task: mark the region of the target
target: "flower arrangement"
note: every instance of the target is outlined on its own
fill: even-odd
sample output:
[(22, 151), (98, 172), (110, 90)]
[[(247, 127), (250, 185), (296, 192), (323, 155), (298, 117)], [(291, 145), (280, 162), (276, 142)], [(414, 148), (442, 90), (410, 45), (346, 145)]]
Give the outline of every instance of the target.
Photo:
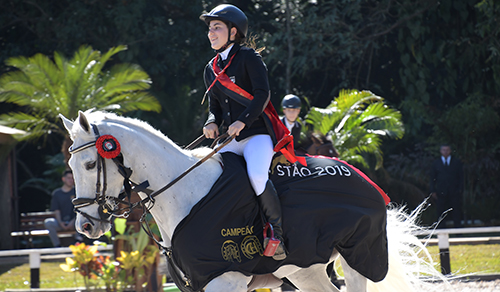
[(148, 245), (149, 238), (142, 229), (138, 232), (133, 232), (132, 230), (125, 227), (125, 220), (121, 221), (115, 221), (115, 228), (119, 234), (114, 239), (120, 239), (126, 242), (131, 251), (120, 250), (120, 256), (116, 256), (116, 260), (112, 260), (111, 257), (98, 254), (98, 245), (103, 243), (99, 243), (92, 246), (82, 243), (78, 243), (70, 246), (73, 256), (66, 258), (66, 263), (60, 265), (61, 269), (66, 272), (76, 272), (83, 276), (85, 285), (87, 291), (94, 290), (100, 290), (103, 285), (106, 292), (115, 292), (127, 290), (138, 291), (142, 291), (144, 287), (147, 283), (158, 254), (158, 249), (152, 245)]
[(118, 274), (119, 267), (119, 263), (111, 261), (109, 256), (96, 255), (98, 250), (97, 251), (98, 245), (88, 246), (84, 243), (78, 243), (75, 245), (71, 245), (70, 248), (74, 257), (70, 257), (66, 258), (66, 263), (60, 265), (61, 269), (66, 272), (77, 272), (83, 276), (86, 289), (89, 290), (93, 287), (98, 287), (99, 279), (103, 279), (105, 283), (106, 291), (119, 291), (118, 288), (116, 278), (113, 276)]

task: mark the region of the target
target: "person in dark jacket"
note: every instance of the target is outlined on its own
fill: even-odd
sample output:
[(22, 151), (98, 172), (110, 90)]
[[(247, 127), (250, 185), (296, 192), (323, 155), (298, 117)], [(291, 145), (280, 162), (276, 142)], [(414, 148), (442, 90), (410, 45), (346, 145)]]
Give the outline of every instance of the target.
[(294, 146), (296, 149), (299, 145), (300, 134), (302, 127), (301, 123), (298, 121), (301, 108), (302, 104), (300, 98), (292, 94), (288, 94), (283, 98), (282, 103), (282, 108), (284, 116), (281, 119), (281, 120), (291, 133), (294, 138)]
[[(207, 90), (209, 105), (209, 115), (202, 131), (207, 138), (214, 139), (219, 135), (219, 128), (222, 124), (228, 135), (236, 137), (219, 152), (232, 152), (243, 156), (246, 160), (249, 179), (258, 199), (259, 204), (265, 215), (274, 228), (274, 235), (280, 242), (274, 254), (267, 254), (277, 260), (282, 260), (286, 258), (286, 252), (283, 242), (281, 204), (276, 191), (268, 176), (268, 172), (274, 152), (275, 146), (281, 139), (278, 130), (287, 131), (277, 115), (274, 122), (270, 112), (275, 111), (270, 102), (270, 91), (266, 67), (260, 55), (253, 49), (242, 45), (248, 32), (248, 23), (247, 18), (241, 10), (233, 5), (225, 4), (216, 7), (208, 13), (203, 14), (199, 17), (208, 25), (208, 38), (217, 55), (206, 65), (204, 72), (204, 79)], [(264, 240), (264, 250), (268, 243), (269, 237)]]
[[(451, 147), (445, 144), (440, 147), (441, 157), (435, 160), (432, 166), (430, 174), (430, 189), (431, 197), (436, 203), (436, 208), (438, 219), (446, 211), (451, 208), (451, 215), (453, 219), (455, 228), (462, 227), (462, 199), (461, 199), (463, 188), (463, 167), (461, 161), (457, 158), (451, 156)], [(440, 223), (438, 228), (443, 228), (444, 224)]]

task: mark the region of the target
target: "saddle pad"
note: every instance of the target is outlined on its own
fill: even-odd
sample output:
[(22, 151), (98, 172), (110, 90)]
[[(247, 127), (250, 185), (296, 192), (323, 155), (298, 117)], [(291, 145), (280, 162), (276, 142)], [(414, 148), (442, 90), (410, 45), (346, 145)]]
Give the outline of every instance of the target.
[(240, 156), (228, 152), (222, 154), (224, 165), (223, 172), (208, 194), (193, 207), (189, 215), (177, 226), (172, 239), (173, 259), (175, 263), (191, 281), (193, 291), (199, 291), (212, 279), (228, 271), (238, 271), (246, 275), (272, 273), (282, 265), (293, 264), (300, 267), (306, 267), (318, 263), (327, 263), (335, 248), (339, 251), (351, 267), (367, 278), (375, 282), (382, 280), (388, 271), (388, 261), (386, 231), (386, 211), (384, 199), (379, 188), (358, 170), (344, 162), (335, 159), (312, 157), (307, 157), (307, 167), (297, 164), (290, 164), (281, 155), (274, 158), (269, 174), (278, 192), (282, 205), (284, 237), (285, 245), (289, 253), (285, 260), (279, 261), (263, 256), (263, 221), (256, 197), (248, 179), (244, 159)]

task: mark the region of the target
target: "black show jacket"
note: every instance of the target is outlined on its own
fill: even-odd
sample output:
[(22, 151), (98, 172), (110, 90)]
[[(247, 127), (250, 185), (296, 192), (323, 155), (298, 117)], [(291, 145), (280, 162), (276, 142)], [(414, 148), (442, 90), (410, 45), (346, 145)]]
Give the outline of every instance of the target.
[[(217, 81), (208, 94), (209, 98), (209, 114), (205, 125), (212, 123), (216, 123), (219, 127), (223, 121), (226, 128), (238, 119), (246, 125), (235, 140), (240, 141), (248, 137), (258, 134), (270, 134), (263, 118), (263, 112), (270, 99), (270, 92), (266, 66), (262, 60), (261, 56), (254, 50), (237, 44), (234, 44), (229, 53), (228, 58), (219, 64), (220, 67), (226, 66), (233, 55), (235, 55), (230, 65), (225, 72), (234, 83), (255, 97), (250, 101), (246, 100), (247, 105), (241, 103), (229, 97), (228, 89), (224, 87)], [(212, 68), (215, 57), (206, 66), (204, 72), (204, 80), (207, 88), (211, 85), (216, 76)]]

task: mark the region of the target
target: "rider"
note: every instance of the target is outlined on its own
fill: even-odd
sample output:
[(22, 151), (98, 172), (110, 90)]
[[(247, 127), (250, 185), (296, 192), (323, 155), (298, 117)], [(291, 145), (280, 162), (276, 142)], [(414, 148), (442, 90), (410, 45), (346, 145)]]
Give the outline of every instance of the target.
[(298, 121), (302, 103), (299, 97), (295, 95), (291, 94), (287, 94), (282, 100), (282, 108), (284, 116), (281, 120), (291, 133), (294, 138), (294, 146), (296, 147), (300, 144), (298, 143), (302, 127), (301, 123)]
[[(243, 45), (248, 32), (248, 21), (246, 15), (237, 7), (228, 4), (224, 4), (216, 7), (208, 13), (203, 14), (199, 17), (208, 25), (208, 38), (217, 55), (206, 66), (204, 72), (204, 79), (209, 99), (209, 115), (203, 129), (205, 137), (213, 139), (219, 135), (219, 126), (223, 124), (230, 136), (236, 137), (219, 152), (231, 152), (243, 156), (246, 162), (249, 179), (258, 199), (259, 204), (269, 222), (273, 226), (275, 236), (280, 242), (273, 257), (276, 261), (286, 259), (286, 254), (283, 239), (281, 204), (274, 187), (268, 176), (268, 171), (275, 151), (280, 151), (292, 162), (298, 161), (293, 152), (293, 138), (281, 122), (270, 101), (270, 90), (267, 75), (267, 69), (259, 54), (253, 49)], [(265, 249), (268, 242), (266, 238), (264, 245)]]

